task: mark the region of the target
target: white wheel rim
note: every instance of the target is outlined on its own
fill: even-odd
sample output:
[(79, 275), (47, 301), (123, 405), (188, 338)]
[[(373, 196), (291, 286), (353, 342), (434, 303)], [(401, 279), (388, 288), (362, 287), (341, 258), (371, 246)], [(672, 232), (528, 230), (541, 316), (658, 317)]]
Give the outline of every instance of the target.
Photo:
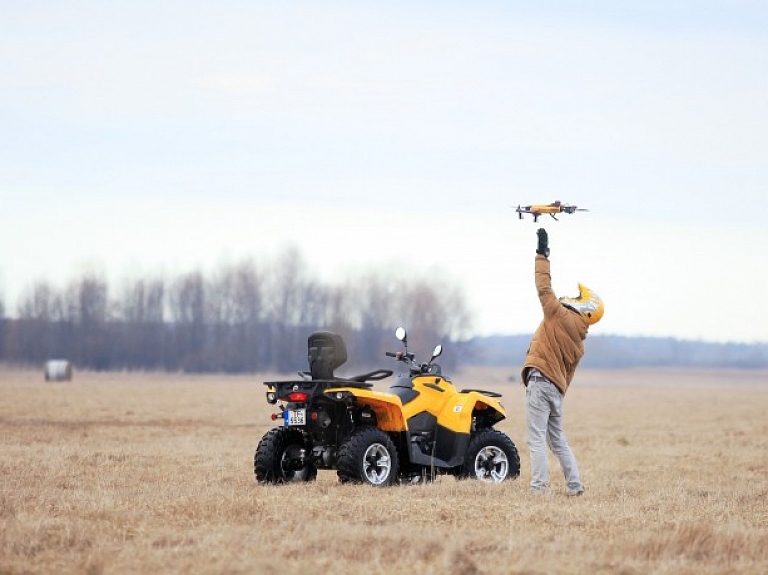
[(479, 451), (475, 459), (474, 468), (477, 479), (484, 482), (495, 483), (501, 482), (507, 477), (509, 470), (509, 462), (506, 454), (503, 450), (496, 446), (486, 446)]
[(374, 443), (367, 448), (363, 457), (363, 472), (368, 482), (374, 485), (381, 485), (387, 480), (390, 474), (392, 463), (389, 453), (385, 446), (379, 443)]

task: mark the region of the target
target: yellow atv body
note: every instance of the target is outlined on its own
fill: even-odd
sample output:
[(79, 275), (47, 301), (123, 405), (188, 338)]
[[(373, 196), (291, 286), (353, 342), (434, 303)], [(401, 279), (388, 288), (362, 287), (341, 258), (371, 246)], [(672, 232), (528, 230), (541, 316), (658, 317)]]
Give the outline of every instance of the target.
[[(402, 377), (386, 392), (350, 387), (339, 387), (326, 390), (326, 395), (347, 400), (354, 398), (352, 403), (370, 408), (375, 415), (377, 427), (386, 433), (403, 434), (407, 450), (408, 459), (412, 464), (414, 475), (420, 475), (421, 467), (427, 467), (430, 475), (434, 475), (436, 469), (445, 470), (461, 467), (465, 462), (472, 433), (480, 429), (486, 429), (505, 418), (505, 411), (498, 399), (485, 392), (474, 390), (458, 391), (452, 382), (442, 376), (429, 374), (412, 377)], [(403, 466), (408, 467), (407, 462), (403, 461)]]

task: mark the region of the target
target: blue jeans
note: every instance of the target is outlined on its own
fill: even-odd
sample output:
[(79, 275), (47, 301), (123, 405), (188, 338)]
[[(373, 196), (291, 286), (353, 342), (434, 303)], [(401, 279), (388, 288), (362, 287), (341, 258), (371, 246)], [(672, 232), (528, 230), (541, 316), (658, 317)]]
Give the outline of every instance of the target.
[(531, 489), (542, 490), (548, 488), (549, 466), (546, 444), (558, 458), (566, 481), (568, 490), (583, 491), (583, 485), (580, 479), (578, 464), (564, 434), (563, 427), (563, 398), (558, 388), (544, 377), (539, 376), (530, 378), (526, 390), (526, 420), (527, 426), (526, 439), (530, 454), (532, 470)]

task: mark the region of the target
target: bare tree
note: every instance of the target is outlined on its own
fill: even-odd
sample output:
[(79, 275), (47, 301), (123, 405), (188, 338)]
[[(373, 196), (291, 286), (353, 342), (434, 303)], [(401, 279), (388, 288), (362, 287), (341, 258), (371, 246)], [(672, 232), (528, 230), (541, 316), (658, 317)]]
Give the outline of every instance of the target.
[(456, 364), (457, 356), (446, 344), (456, 341), (464, 333), (468, 333), (470, 326), (470, 318), (462, 292), (447, 278), (435, 274), (428, 278), (413, 279), (402, 285), (397, 302), (395, 315), (402, 318), (409, 335), (409, 339), (418, 355), (425, 356), (431, 352), (434, 345), (438, 343), (443, 344), (446, 352), (441, 361), (445, 367), (452, 367)]
[(121, 298), (115, 304), (120, 325), (120, 349), (115, 351), (115, 355), (122, 367), (133, 368), (157, 369), (164, 367), (166, 343), (165, 339), (164, 314), (165, 285), (163, 279), (138, 279), (124, 282)]
[[(71, 281), (59, 300), (52, 308), (55, 315), (60, 317), (61, 337), (71, 342), (70, 355), (78, 365), (83, 365), (98, 369), (108, 369), (111, 365), (111, 343), (107, 323), (109, 319), (108, 294), (108, 287), (105, 279), (93, 273), (84, 273), (81, 277)], [(41, 307), (39, 302), (36, 306)]]
[(298, 329), (306, 317), (307, 295), (312, 288), (306, 274), (306, 265), (300, 253), (294, 246), (284, 251), (273, 265), (269, 274), (268, 295), (269, 317), (271, 328), (268, 334), (268, 351), (272, 360), (272, 367), (282, 371), (294, 370), (296, 360), (304, 351), (306, 334)]
[(186, 370), (199, 371), (204, 368), (204, 359), (203, 355), (206, 335), (205, 316), (205, 282), (201, 272), (195, 271), (181, 276), (174, 282), (170, 296), (170, 304), (171, 320), (174, 324), (175, 343), (174, 348), (179, 367)]
[(355, 333), (353, 319), (356, 312), (357, 303), (349, 289), (342, 286), (326, 286), (318, 296), (316, 326), (347, 336)]
[(210, 334), (207, 353), (207, 368), (235, 372), (256, 370), (264, 361), (265, 357), (259, 355), (258, 339), (264, 316), (262, 280), (252, 261), (245, 261), (239, 264), (225, 268), (206, 285), (206, 321)]
[(351, 309), (352, 322), (357, 331), (349, 348), (355, 363), (359, 362), (363, 365), (370, 367), (381, 365), (384, 351), (392, 348), (393, 333), (398, 320), (394, 317), (399, 294), (402, 290), (401, 283), (385, 270), (365, 273), (359, 278), (352, 279), (348, 282), (346, 292)]
[(65, 337), (65, 326), (60, 325), (63, 318), (63, 305), (61, 295), (46, 281), (42, 280), (34, 283), (21, 294), (17, 309), (18, 320), (13, 323), (13, 347), (15, 359), (27, 362), (29, 361), (38, 363), (54, 356), (68, 356), (71, 352), (72, 340)]
[(234, 286), (233, 297), (233, 315), (235, 346), (238, 358), (237, 365), (238, 370), (255, 371), (268, 364), (268, 359), (263, 352), (259, 344), (260, 334), (266, 321), (266, 312), (264, 308), (264, 291), (263, 280), (255, 265), (252, 261), (244, 261), (232, 270)]

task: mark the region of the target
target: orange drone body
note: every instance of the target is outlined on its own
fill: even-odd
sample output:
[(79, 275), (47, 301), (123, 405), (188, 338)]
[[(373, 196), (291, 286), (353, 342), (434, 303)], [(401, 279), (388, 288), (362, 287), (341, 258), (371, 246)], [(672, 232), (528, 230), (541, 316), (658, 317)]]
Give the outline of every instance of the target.
[(522, 206), (518, 205), (516, 209), (520, 219), (523, 219), (523, 215), (530, 214), (532, 216), (535, 223), (542, 214), (547, 214), (557, 221), (555, 214), (564, 213), (571, 214), (577, 211), (588, 211), (587, 209), (568, 204), (564, 204), (559, 201), (556, 201), (549, 204), (533, 205)]

